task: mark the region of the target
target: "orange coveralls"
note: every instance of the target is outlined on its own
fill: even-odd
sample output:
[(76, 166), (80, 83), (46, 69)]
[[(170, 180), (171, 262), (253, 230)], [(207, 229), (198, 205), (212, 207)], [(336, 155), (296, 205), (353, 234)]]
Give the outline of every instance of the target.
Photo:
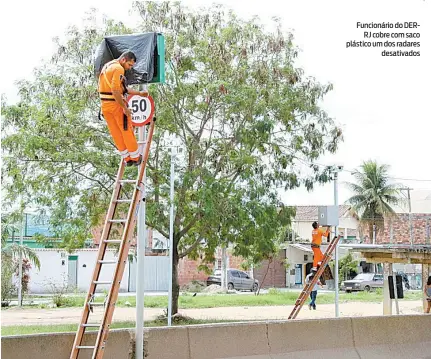
[(99, 93), (101, 101), (101, 111), (106, 121), (111, 135), (112, 135), (115, 145), (119, 151), (122, 158), (126, 161), (134, 160), (135, 161), (139, 160), (139, 153), (137, 140), (133, 131), (130, 117), (128, 117), (127, 130), (124, 130), (123, 123), (123, 117), (124, 115), (122, 107), (116, 102), (112, 93), (113, 90), (118, 90), (124, 94), (122, 81), (124, 74), (124, 69), (116, 59), (107, 63), (103, 68), (99, 78)]
[(329, 237), (330, 233), (329, 226), (326, 231), (321, 228), (313, 229), (312, 234), (312, 242), (311, 246), (314, 254), (313, 267), (317, 268), (318, 262), (322, 262), (323, 256), (320, 246), (322, 241), (322, 236), (327, 237)]

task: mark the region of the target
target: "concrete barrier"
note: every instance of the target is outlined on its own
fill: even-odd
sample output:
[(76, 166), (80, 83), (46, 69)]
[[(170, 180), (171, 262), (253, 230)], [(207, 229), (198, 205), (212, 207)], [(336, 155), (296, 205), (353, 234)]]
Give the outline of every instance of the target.
[[(207, 325), (198, 325), (182, 327), (145, 328), (145, 359), (152, 359), (310, 359), (330, 358), (335, 359), (378, 359), (388, 358), (431, 359), (431, 315), (404, 315), (398, 316), (361, 317), (311, 320), (277, 321)], [(2, 337), (2, 359), (45, 359), (49, 358), (68, 359), (75, 333), (63, 333), (22, 336)], [(113, 330), (109, 336), (105, 359), (133, 359), (133, 332), (126, 330)], [(91, 357), (83, 354), (79, 359), (85, 359)], [(87, 341), (94, 342), (94, 335)]]
[[(8, 359), (68, 359), (70, 354), (75, 336), (75, 333), (58, 333), (54, 334), (45, 334), (1, 337), (1, 358)], [(131, 348), (131, 332), (127, 330), (112, 330), (109, 334), (104, 358), (109, 359), (130, 359), (129, 352)], [(94, 345), (97, 332), (86, 335), (83, 345)], [(91, 359), (91, 350), (82, 350), (79, 359)]]

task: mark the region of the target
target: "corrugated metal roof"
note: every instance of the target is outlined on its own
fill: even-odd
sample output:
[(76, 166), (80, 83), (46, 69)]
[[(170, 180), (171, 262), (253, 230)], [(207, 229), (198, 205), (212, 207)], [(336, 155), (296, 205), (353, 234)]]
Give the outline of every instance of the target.
[(293, 243), (295, 244), (291, 244), (289, 245), (297, 249), (307, 252), (313, 253), (312, 248), (311, 250), (311, 246), (307, 246), (302, 244)]
[[(314, 221), (318, 220), (318, 208), (321, 206), (296, 206), (296, 213), (295, 220), (300, 221)], [(349, 211), (350, 207), (349, 205), (339, 205), (339, 217), (342, 217)]]

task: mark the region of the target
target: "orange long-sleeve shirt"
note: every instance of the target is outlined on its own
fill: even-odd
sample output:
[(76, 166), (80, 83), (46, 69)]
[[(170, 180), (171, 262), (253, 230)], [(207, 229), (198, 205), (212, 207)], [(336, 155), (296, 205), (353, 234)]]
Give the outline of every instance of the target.
[(330, 234), (329, 227), (325, 230), (322, 228), (313, 229), (312, 234), (312, 243), (320, 246), (322, 241), (322, 237), (328, 237)]
[[(112, 95), (112, 91), (116, 90), (122, 92), (123, 92), (122, 83), (122, 78), (124, 75), (124, 69), (118, 62), (118, 60), (113, 60), (106, 64), (103, 69), (99, 77), (99, 93), (101, 93), (100, 98), (114, 98)], [(102, 108), (112, 107), (116, 107), (121, 106), (115, 101), (102, 101)]]

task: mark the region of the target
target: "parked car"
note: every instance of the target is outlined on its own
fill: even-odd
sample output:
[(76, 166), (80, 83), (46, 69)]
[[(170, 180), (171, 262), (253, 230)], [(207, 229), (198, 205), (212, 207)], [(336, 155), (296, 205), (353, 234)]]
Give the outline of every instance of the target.
[(341, 285), (341, 289), (347, 292), (358, 291), (369, 291), (376, 288), (383, 288), (383, 274), (371, 273), (363, 273), (359, 274), (351, 280), (343, 281)]
[[(227, 288), (230, 290), (244, 290), (257, 291), (259, 285), (259, 281), (250, 277), (247, 273), (240, 270), (234, 269), (227, 269)], [(221, 285), (221, 270), (216, 269), (212, 275), (208, 277), (206, 282), (208, 286), (214, 284)]]

